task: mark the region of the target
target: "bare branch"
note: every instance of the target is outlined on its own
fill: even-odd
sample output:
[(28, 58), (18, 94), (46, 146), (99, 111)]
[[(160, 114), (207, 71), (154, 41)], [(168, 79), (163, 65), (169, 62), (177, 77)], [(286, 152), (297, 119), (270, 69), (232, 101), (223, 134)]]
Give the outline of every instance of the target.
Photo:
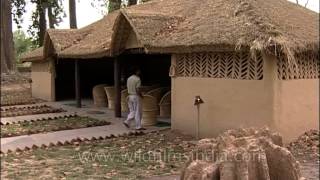
[(307, 0), (305, 4), (305, 7), (307, 7), (309, 0)]

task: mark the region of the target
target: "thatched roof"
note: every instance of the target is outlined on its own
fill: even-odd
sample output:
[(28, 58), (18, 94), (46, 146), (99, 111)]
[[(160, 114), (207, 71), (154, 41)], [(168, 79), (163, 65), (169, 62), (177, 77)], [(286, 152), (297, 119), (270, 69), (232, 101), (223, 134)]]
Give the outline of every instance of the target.
[(32, 56), (34, 59), (44, 59), (50, 56), (56, 56), (60, 58), (97, 58), (101, 57), (110, 56), (110, 48), (111, 40), (113, 32), (113, 28), (115, 20), (119, 14), (119, 11), (114, 11), (106, 16), (100, 20), (85, 27), (80, 29), (47, 29), (44, 42), (44, 47), (36, 51), (32, 51), (25, 54), (22, 58), (23, 61), (30, 61)]
[(313, 49), (318, 51), (319, 43), (319, 14), (300, 6), (284, 0), (178, 0), (154, 0), (147, 3), (123, 10), (123, 13), (133, 27), (141, 43), (151, 52), (177, 52), (210, 51), (223, 50), (226, 48), (248, 47), (259, 50), (264, 49), (274, 50), (276, 45), (278, 50), (282, 49), (288, 56), (291, 53)]
[(106, 56), (110, 56), (110, 48), (111, 40), (113, 32), (113, 26), (116, 19), (120, 11), (114, 11), (100, 20), (90, 25), (80, 29), (76, 30), (48, 30), (48, 41), (52, 41), (53, 48), (58, 57), (65, 58), (97, 58)]
[(252, 50), (266, 50), (272, 53), (282, 52), (287, 55), (289, 59), (293, 58), (293, 54), (308, 50), (318, 50), (319, 46), (319, 14), (300, 6), (284, 0), (175, 0), (153, 0), (144, 4), (133, 6), (111, 13), (100, 20), (84, 28), (77, 30), (48, 30), (45, 40), (44, 52), (45, 56), (50, 56), (55, 55), (62, 58), (97, 58), (107, 56), (114, 56), (120, 53), (128, 35), (124, 34), (133, 31), (137, 38), (138, 43), (149, 53), (180, 53), (210, 51), (221, 51), (248, 48)]
[(28, 61), (31, 62), (36, 61), (43, 60), (43, 47), (39, 47), (41, 48), (38, 48), (23, 54), (20, 58), (21, 61), (24, 62)]

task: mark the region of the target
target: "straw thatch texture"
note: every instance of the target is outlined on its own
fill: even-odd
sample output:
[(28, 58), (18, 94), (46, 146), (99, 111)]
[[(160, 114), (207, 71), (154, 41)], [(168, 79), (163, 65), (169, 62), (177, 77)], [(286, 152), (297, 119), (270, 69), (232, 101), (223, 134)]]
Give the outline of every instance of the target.
[(94, 86), (94, 87), (92, 91), (94, 104), (97, 107), (106, 107), (108, 106), (108, 102), (106, 93), (104, 89), (107, 85), (105, 84), (101, 84)]
[(144, 46), (148, 50), (152, 52), (180, 52), (211, 51), (224, 50), (230, 48), (249, 47), (254, 50), (269, 49), (273, 54), (276, 49), (281, 50), (287, 55), (292, 57), (292, 53), (309, 49), (317, 50), (319, 46), (319, 19), (318, 14), (298, 5), (292, 3), (285, 0), (200, 0), (196, 1), (192, 0), (154, 0), (144, 4), (123, 10), (123, 13), (133, 27), (139, 40)]
[(102, 19), (81, 29), (48, 29), (46, 32), (44, 42), (44, 47), (34, 52), (27, 53), (21, 58), (25, 61), (32, 61), (33, 59), (40, 60), (47, 57), (52, 56), (56, 56), (60, 58), (78, 58), (82, 59), (95, 58), (110, 56), (110, 48), (113, 31), (113, 27), (115, 20), (119, 14), (119, 11), (114, 11), (106, 16)]
[(166, 93), (161, 99), (159, 104), (160, 108), (160, 116), (163, 117), (171, 117), (171, 91), (170, 91)]
[(143, 126), (149, 126), (154, 125), (157, 123), (158, 107), (157, 101), (155, 97), (148, 95), (143, 95), (142, 102), (142, 122)]
[(110, 13), (102, 19), (86, 27), (76, 30), (48, 30), (45, 38), (44, 49), (44, 53), (45, 57), (58, 55), (57, 56), (63, 58), (82, 58), (86, 59), (117, 55), (123, 51), (129, 33), (133, 31), (137, 37), (137, 41), (146, 52), (155, 53), (184, 53), (234, 50), (242, 48), (247, 49), (251, 49), (253, 53), (261, 50), (265, 50), (272, 54), (276, 54), (280, 52), (284, 53), (288, 59), (295, 59), (295, 54), (309, 50), (318, 51), (319, 45), (319, 14), (305, 8), (285, 0), (171, 0), (153, 0), (146, 3), (134, 6)]
[(114, 109), (115, 107), (115, 90), (114, 86), (110, 86), (108, 87), (104, 87), (105, 92), (106, 92), (108, 103), (108, 108), (110, 109)]
[(22, 62), (26, 62), (29, 61), (29, 62), (42, 60), (44, 59), (43, 56), (43, 47), (40, 47), (38, 48), (23, 54), (20, 58), (20, 59)]
[[(63, 30), (51, 29), (47, 31), (48, 36), (45, 40), (46, 46), (50, 50), (50, 41), (54, 50), (58, 57), (65, 58), (79, 58), (83, 59), (92, 58), (98, 58), (103, 57), (110, 56), (110, 48), (113, 31), (114, 22), (119, 14), (119, 11), (114, 11), (106, 16), (102, 19), (90, 25), (80, 29), (73, 29)], [(47, 52), (50, 53), (50, 51)]]

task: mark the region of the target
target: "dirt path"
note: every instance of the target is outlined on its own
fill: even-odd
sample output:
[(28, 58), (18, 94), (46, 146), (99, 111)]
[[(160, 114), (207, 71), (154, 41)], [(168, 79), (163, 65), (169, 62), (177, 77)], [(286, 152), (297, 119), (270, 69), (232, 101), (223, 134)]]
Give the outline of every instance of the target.
[(304, 151), (304, 150), (302, 147), (301, 149), (297, 149), (293, 151), (292, 152), (298, 161), (300, 162), (301, 172), (303, 176), (304, 177), (308, 180), (318, 180), (319, 178), (319, 167), (320, 169), (319, 162), (319, 157), (313, 152)]

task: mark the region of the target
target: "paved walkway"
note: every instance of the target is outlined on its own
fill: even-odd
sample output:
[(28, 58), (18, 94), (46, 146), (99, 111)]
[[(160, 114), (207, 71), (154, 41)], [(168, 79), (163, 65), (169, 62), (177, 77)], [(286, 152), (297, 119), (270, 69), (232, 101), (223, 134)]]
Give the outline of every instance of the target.
[[(69, 143), (73, 140), (78, 140), (78, 139), (82, 140), (89, 139), (87, 140), (96, 139), (102, 139), (108, 138), (113, 136), (118, 137), (118, 136), (127, 135), (131, 133), (135, 133), (136, 131), (127, 129), (123, 127), (119, 127), (114, 125), (109, 125), (105, 126), (102, 126), (86, 128), (77, 129), (60, 131), (45, 133), (29, 135), (20, 136), (5, 138), (1, 138), (1, 151), (4, 153), (8, 152), (8, 150), (14, 151), (19, 150), (23, 150), (27, 148), (31, 149), (34, 146), (40, 147), (43, 146), (48, 146), (51, 144), (56, 145)], [(145, 133), (161, 130), (165, 128), (150, 127)]]
[(158, 176), (146, 178), (145, 180), (180, 180), (180, 176), (178, 175), (169, 175), (167, 176)]
[[(62, 108), (68, 112), (75, 112), (81, 116), (88, 116), (93, 118), (105, 120), (111, 122), (111, 125), (94, 127), (78, 129), (59, 131), (54, 132), (37, 134), (20, 136), (15, 137), (1, 138), (1, 151), (5, 153), (10, 150), (15, 151), (19, 149), (22, 150), (26, 148), (32, 148), (33, 145), (40, 147), (44, 145), (48, 146), (53, 143), (54, 145), (67, 143), (73, 140), (82, 139), (92, 139), (107, 138), (111, 136), (119, 136), (136, 132), (135, 130), (125, 128), (122, 123), (123, 118), (113, 118), (113, 111), (111, 111), (106, 108), (99, 108), (93, 107), (88, 100), (88, 102), (84, 101), (85, 107), (80, 109), (75, 107), (63, 104), (71, 104), (74, 102), (63, 102), (65, 103), (50, 102), (45, 104), (58, 108)], [(153, 127), (147, 127), (147, 131), (145, 133), (167, 129), (168, 127)], [(101, 112), (96, 114), (92, 114), (89, 112)], [(25, 118), (25, 115), (20, 117)]]

